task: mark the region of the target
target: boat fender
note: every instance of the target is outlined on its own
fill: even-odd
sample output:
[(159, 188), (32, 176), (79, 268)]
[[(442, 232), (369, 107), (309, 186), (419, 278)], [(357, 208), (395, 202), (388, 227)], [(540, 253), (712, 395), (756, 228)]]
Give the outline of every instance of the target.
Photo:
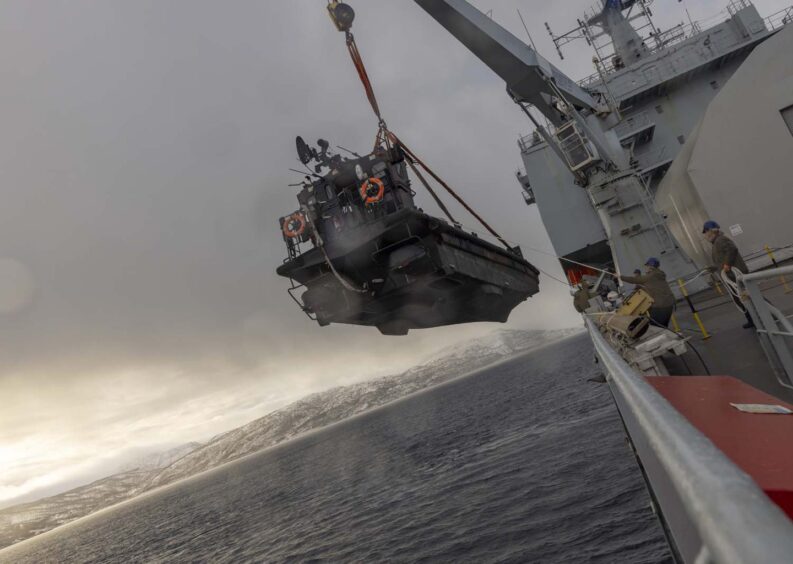
[[(362, 183), (360, 190), (360, 195), (366, 205), (371, 205), (380, 201), (383, 199), (385, 188), (383, 181), (375, 177), (371, 177)], [(370, 193), (373, 187), (377, 187), (377, 192), (373, 194)]]

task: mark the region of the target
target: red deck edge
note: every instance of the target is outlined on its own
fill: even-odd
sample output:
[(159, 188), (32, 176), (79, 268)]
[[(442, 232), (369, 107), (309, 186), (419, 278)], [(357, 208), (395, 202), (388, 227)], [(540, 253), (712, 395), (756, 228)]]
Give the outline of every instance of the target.
[(793, 406), (756, 389), (737, 379), (729, 376), (650, 376), (646, 380), (683, 415), (733, 461), (738, 466), (751, 476), (766, 494), (793, 520), (793, 414), (758, 414), (744, 413), (733, 407), (729, 403), (752, 403), (781, 405), (793, 410)]

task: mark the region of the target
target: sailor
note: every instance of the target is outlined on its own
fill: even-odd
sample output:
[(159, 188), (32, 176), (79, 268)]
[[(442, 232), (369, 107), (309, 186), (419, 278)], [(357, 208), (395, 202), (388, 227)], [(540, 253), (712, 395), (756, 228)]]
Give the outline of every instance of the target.
[[(738, 270), (742, 273), (748, 273), (748, 269), (735, 243), (722, 232), (718, 223), (712, 220), (707, 220), (703, 226), (704, 238), (712, 244), (712, 259), (713, 265), (712, 270), (722, 272), (730, 281), (735, 282), (736, 278), (734, 270)], [(747, 321), (742, 327), (746, 329), (755, 328), (754, 321), (739, 297), (730, 290), (730, 294), (737, 307), (745, 314)]]
[(649, 311), (650, 317), (654, 323), (664, 327), (668, 327), (676, 301), (667, 281), (665, 272), (660, 269), (660, 263), (657, 258), (651, 257), (645, 262), (646, 274), (637, 276), (620, 276), (620, 280), (639, 286), (648, 293), (653, 300), (653, 304)]
[(589, 291), (590, 285), (588, 281), (582, 280), (577, 291), (573, 294), (574, 298), (574, 307), (580, 314), (590, 307), (589, 301), (592, 297)]

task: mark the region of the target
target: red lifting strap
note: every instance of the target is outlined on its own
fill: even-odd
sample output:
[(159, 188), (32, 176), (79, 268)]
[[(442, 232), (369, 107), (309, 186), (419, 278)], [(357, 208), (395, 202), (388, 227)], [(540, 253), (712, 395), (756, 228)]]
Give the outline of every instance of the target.
[[(436, 174), (387, 128), (385, 122), (382, 118), (375, 94), (353, 35), (350, 31), (345, 31), (346, 43), (355, 68), (364, 87), (368, 99), (375, 114), (379, 121), (379, 128), (376, 140), (376, 145), (382, 140), (388, 146), (392, 143), (401, 145), (405, 152), (414, 162), (420, 166), (434, 179), (499, 241), (507, 250), (512, 250), (511, 246), (488, 224), (445, 182)], [(452, 221), (456, 223), (446, 208), (419, 175), (420, 178), (442, 209)]]

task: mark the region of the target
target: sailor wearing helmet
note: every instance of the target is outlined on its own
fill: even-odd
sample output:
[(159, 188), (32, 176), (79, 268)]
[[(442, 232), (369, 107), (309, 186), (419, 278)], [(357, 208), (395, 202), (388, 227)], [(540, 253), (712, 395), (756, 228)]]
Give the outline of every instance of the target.
[(645, 264), (647, 273), (636, 276), (619, 276), (622, 281), (639, 286), (648, 293), (653, 300), (653, 305), (649, 311), (650, 316), (654, 323), (667, 328), (674, 310), (675, 298), (666, 279), (666, 275), (660, 268), (660, 263), (657, 258), (649, 257)]
[[(720, 271), (731, 281), (735, 282), (736, 278), (733, 269), (739, 270), (744, 274), (748, 273), (748, 269), (735, 243), (722, 232), (718, 223), (712, 220), (707, 220), (703, 226), (703, 234), (706, 240), (712, 244), (712, 260), (714, 265), (711, 270)], [(742, 328), (749, 329), (756, 327), (751, 316), (739, 298), (730, 291), (731, 297), (739, 309), (745, 314), (747, 321)]]

